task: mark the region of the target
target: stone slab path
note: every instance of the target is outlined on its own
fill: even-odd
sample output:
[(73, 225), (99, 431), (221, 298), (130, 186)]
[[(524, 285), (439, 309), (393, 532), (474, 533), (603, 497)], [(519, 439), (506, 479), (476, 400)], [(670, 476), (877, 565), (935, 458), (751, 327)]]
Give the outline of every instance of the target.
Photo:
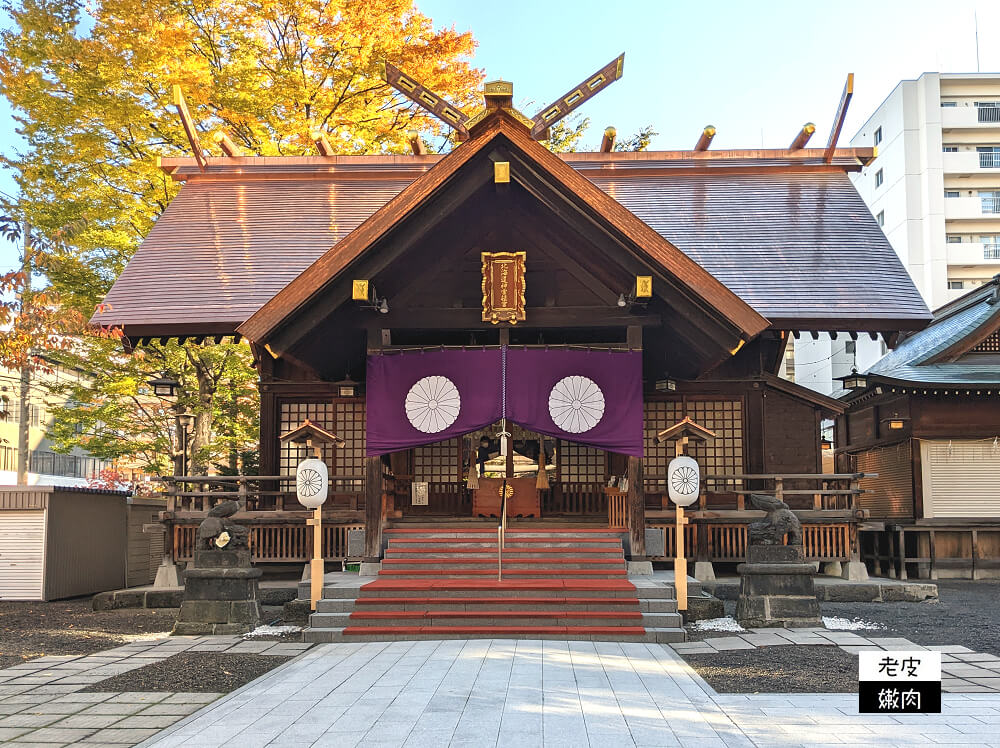
[(1000, 695), (977, 693), (945, 695), (942, 715), (858, 715), (853, 694), (719, 695), (666, 645), (641, 643), (522, 641), (500, 640), (339, 643), (319, 645), (254, 682), (222, 698), (142, 744), (157, 748), (227, 746), (337, 747), (364, 746), (460, 747), (503, 746), (601, 746), (688, 746), (702, 748), (750, 748), (754, 746), (908, 746), (925, 745), (1000, 746)]
[(202, 651), (296, 656), (313, 645), (307, 644), (267, 641), (245, 641), (239, 637), (172, 637), (153, 640), (142, 640), (87, 656), (45, 656), (0, 670), (0, 743), (24, 748), (30, 745), (58, 746), (103, 744), (121, 746), (139, 743), (219, 698), (222, 694), (212, 693), (129, 692), (81, 692), (84, 688), (113, 676), (160, 661), (180, 652)]
[(785, 629), (759, 628), (740, 633), (681, 643), (672, 644), (673, 649), (682, 654), (710, 654), (715, 652), (757, 648), (766, 646), (803, 645), (837, 646), (852, 654), (868, 650), (932, 650), (942, 652), (942, 690), (951, 693), (1000, 693), (1000, 657), (987, 653), (978, 653), (966, 647), (957, 645), (920, 645), (901, 637), (884, 637), (818, 628)]

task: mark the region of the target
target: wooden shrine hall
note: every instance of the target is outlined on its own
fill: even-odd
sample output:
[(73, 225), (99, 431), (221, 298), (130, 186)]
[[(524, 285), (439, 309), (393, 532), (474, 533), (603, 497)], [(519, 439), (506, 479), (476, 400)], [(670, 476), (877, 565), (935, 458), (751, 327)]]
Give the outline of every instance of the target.
[[(382, 556), (384, 529), (412, 522), (495, 522), (497, 486), (505, 477), (513, 488), (509, 522), (578, 521), (625, 532), (630, 557), (671, 556), (673, 541), (664, 477), (675, 445), (656, 436), (687, 418), (714, 434), (714, 439), (689, 445), (702, 470), (702, 493), (690, 512), (688, 547), (700, 561), (740, 562), (749, 521), (757, 515), (743, 505), (749, 490), (777, 493), (801, 514), (811, 559), (856, 559), (858, 475), (823, 473), (820, 423), (843, 414), (844, 404), (776, 376), (793, 331), (892, 336), (925, 327), (931, 316), (884, 235), (847, 176), (873, 159), (873, 149), (836, 147), (852, 83), (846, 88), (827, 144), (806, 147), (814, 126), (804, 127), (787, 149), (714, 151), (708, 127), (691, 151), (617, 152), (610, 128), (599, 152), (554, 154), (543, 145), (550, 126), (621, 76), (621, 57), (530, 119), (513, 107), (513, 83), (487, 82), (481, 111), (465, 114), (388, 64), (385, 81), (454, 129), (454, 149), (430, 155), (416, 139), (412, 155), (336, 156), (324, 135), (316, 134), (318, 156), (245, 157), (223, 136), (221, 157), (205, 154), (181, 97), (177, 99), (196, 157), (160, 159), (162, 171), (184, 184), (112, 288), (92, 323), (121, 329), (132, 347), (155, 339), (236, 336), (251, 345), (260, 377), (260, 476), (175, 476), (167, 481), (173, 558), (189, 559), (196, 525), (216, 497), (244, 496), (257, 561), (302, 562), (311, 551), (291, 477), (306, 450), (279, 438), (309, 419), (341, 440), (324, 446), (333, 496), (324, 509), (324, 556), (345, 558), (348, 530), (365, 527), (365, 558)], [(656, 553), (647, 553), (647, 529), (660, 531)], [(575, 374), (577, 363), (597, 373)]]

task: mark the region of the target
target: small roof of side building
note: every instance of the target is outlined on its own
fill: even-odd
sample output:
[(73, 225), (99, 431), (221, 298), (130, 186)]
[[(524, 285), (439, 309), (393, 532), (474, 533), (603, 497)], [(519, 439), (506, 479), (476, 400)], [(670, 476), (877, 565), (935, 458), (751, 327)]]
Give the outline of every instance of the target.
[(924, 329), (908, 336), (893, 350), (873, 365), (866, 373), (870, 380), (901, 384), (968, 387), (972, 386), (995, 387), (1000, 384), (1000, 274), (989, 282), (937, 310), (931, 324)]
[[(871, 149), (839, 149), (831, 165), (824, 162), (822, 149), (804, 149), (790, 154), (787, 150), (563, 154), (566, 162), (715, 277), (777, 329), (901, 331), (921, 329), (931, 318), (923, 300), (846, 174), (871, 157)], [(92, 324), (123, 327), (126, 337), (230, 334), (307, 268), (416, 179), (442, 160), (441, 156), (372, 156), (368, 157), (212, 158), (202, 174), (191, 159), (164, 159), (161, 167), (185, 183), (113, 286)]]

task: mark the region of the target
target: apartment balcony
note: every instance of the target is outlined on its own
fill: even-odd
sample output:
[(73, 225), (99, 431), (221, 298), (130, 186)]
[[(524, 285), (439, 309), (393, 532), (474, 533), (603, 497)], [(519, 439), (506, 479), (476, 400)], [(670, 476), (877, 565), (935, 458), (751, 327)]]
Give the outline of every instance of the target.
[(960, 174), (965, 175), (986, 172), (991, 173), (995, 171), (1000, 172), (1000, 152), (987, 152), (962, 151), (958, 152), (947, 152), (942, 154), (943, 159), (942, 163), (945, 174)]
[(941, 122), (943, 130), (956, 129), (977, 129), (1000, 128), (1000, 107), (956, 106), (958, 107), (941, 107), (941, 114), (942, 118)]
[(947, 244), (947, 262), (949, 266), (967, 266), (990, 265), (995, 266), (1000, 265), (1000, 243), (984, 243), (977, 242), (971, 243)]
[(980, 197), (959, 197), (955, 198), (944, 198), (944, 216), (946, 220), (979, 219), (990, 219), (1000, 221), (1000, 198)]

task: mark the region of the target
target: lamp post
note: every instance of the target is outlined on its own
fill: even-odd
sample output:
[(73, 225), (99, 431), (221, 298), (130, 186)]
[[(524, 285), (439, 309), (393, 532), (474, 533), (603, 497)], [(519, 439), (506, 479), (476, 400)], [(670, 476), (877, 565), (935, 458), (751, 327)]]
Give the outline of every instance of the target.
[(322, 457), (321, 445), (325, 443), (341, 446), (346, 442), (333, 433), (314, 424), (307, 419), (300, 426), (280, 437), (281, 442), (304, 444), (312, 455), (301, 461), (296, 468), (296, 495), (299, 502), (305, 507), (313, 510), (313, 517), (306, 520), (306, 524), (313, 527), (313, 552), (309, 567), (310, 575), (310, 591), (311, 609), (315, 611), (319, 600), (322, 596), (322, 591), (325, 568), (322, 543), (322, 507), (327, 498), (329, 489), (329, 474), (327, 466)]
[(176, 413), (179, 447), (179, 457), (178, 461), (179, 475), (186, 476), (188, 471), (188, 434), (195, 421), (195, 415), (184, 410), (180, 410)]
[(687, 610), (687, 560), (684, 547), (684, 528), (689, 522), (684, 515), (684, 508), (694, 503), (700, 495), (700, 469), (696, 460), (685, 454), (690, 439), (710, 444), (715, 440), (715, 433), (687, 418), (656, 434), (656, 443), (662, 444), (668, 441), (675, 441), (675, 456), (668, 465), (667, 476), (668, 498), (675, 504), (676, 510), (674, 578), (678, 609), (681, 613)]

